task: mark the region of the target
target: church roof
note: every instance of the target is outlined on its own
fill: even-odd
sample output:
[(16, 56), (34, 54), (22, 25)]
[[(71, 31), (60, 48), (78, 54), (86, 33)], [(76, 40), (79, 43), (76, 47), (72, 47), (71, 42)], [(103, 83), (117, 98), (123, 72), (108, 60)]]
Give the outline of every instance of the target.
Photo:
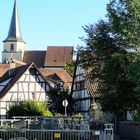
[(46, 51), (25, 51), (24, 53), (23, 62), (28, 63), (26, 64), (34, 63), (39, 67), (43, 67), (44, 65), (45, 58), (46, 54)]
[(73, 59), (73, 46), (48, 46), (46, 55), (45, 59), (44, 66), (64, 66), (64, 64), (65, 64), (69, 61)]
[(24, 54), (23, 58), (23, 62), (28, 64), (33, 63), (34, 63), (39, 67), (47, 67), (45, 66), (52, 67), (63, 67), (65, 63), (66, 64), (69, 61), (73, 59), (73, 46), (48, 46), (47, 51), (25, 51)]
[(7, 38), (2, 42), (8, 42), (11, 41), (9, 42), (13, 41), (24, 42), (22, 38), (20, 27), (19, 17), (18, 12), (17, 4), (16, 0), (15, 1), (13, 11), (13, 12), (10, 25), (9, 32)]

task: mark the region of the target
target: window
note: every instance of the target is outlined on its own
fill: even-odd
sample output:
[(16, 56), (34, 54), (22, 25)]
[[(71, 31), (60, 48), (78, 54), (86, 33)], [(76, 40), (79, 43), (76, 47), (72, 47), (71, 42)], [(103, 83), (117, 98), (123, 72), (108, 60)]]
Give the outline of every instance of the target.
[(80, 88), (83, 89), (84, 89), (85, 85), (84, 87), (85, 82), (83, 81), (81, 81), (80, 84)]
[(75, 83), (76, 85), (76, 90), (84, 90), (84, 86), (85, 88), (84, 83), (85, 85), (84, 81), (79, 81)]
[(14, 44), (11, 44), (10, 49), (12, 51), (14, 51)]
[(34, 68), (30, 68), (29, 70), (32, 75), (36, 75), (36, 70)]
[(78, 82), (74, 83), (76, 84), (76, 90), (80, 90), (80, 83)]

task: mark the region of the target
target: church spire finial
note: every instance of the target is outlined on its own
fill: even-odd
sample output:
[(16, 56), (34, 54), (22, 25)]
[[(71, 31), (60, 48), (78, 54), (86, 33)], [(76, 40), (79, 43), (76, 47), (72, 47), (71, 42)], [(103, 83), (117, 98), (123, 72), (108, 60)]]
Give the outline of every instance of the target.
[(22, 38), (20, 27), (19, 16), (18, 15), (17, 0), (15, 0), (14, 5), (13, 12), (10, 25), (9, 32), (7, 38), (3, 41), (5, 42), (14, 41), (18, 42), (16, 41), (20, 42), (24, 42)]

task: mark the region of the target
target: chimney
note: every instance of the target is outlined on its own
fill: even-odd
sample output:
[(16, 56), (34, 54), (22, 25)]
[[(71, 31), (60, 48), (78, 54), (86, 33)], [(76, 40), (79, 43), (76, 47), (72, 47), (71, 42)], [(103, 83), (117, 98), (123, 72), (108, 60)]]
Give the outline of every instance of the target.
[(16, 64), (12, 62), (10, 62), (9, 65), (10, 65), (9, 72), (9, 76), (13, 73), (16, 66)]

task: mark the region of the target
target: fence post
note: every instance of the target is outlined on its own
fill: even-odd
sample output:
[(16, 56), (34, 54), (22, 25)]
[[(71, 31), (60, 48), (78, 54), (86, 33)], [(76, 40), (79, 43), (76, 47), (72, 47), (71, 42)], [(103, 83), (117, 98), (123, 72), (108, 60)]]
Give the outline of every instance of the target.
[(0, 123), (1, 127), (2, 129), (3, 123), (2, 119), (1, 118), (0, 121), (1, 125)]
[(105, 124), (104, 135), (104, 140), (114, 140), (114, 135), (113, 128), (113, 124), (109, 123), (111, 124)]

